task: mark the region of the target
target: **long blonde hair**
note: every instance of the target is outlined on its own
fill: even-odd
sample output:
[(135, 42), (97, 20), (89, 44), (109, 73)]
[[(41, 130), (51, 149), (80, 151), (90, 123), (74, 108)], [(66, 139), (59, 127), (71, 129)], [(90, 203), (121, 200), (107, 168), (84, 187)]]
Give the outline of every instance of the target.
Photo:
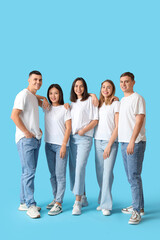
[(101, 90), (102, 88), (103, 83), (107, 82), (111, 84), (113, 89), (112, 92), (112, 94), (105, 100), (104, 96), (102, 94), (100, 89), (100, 93), (99, 106), (99, 108), (103, 105), (104, 101), (106, 105), (111, 105), (111, 99), (115, 94), (115, 86), (113, 82), (110, 80), (108, 79), (104, 81), (101, 83)]

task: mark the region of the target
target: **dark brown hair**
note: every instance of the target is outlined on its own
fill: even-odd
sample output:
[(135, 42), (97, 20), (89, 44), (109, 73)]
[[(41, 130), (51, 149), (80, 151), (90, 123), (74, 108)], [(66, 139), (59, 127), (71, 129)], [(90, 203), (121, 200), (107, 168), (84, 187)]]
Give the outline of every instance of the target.
[(87, 100), (90, 95), (88, 93), (87, 85), (84, 79), (80, 77), (76, 78), (72, 84), (70, 95), (70, 101), (72, 102), (76, 102), (76, 101), (78, 98), (75, 92), (74, 93), (74, 88), (77, 81), (81, 81), (83, 83), (84, 91), (82, 95), (82, 97), (81, 101), (83, 101)]
[(113, 82), (110, 80), (108, 79), (104, 81), (101, 83), (101, 90), (102, 88), (103, 83), (107, 82), (111, 84), (113, 89), (112, 88), (112, 92), (110, 96), (105, 100), (104, 96), (102, 94), (100, 89), (100, 92), (99, 107), (99, 108), (103, 105), (104, 101), (106, 105), (111, 105), (111, 100), (110, 102), (111, 98), (115, 95), (115, 86)]
[(29, 77), (33, 74), (39, 75), (43, 76), (42, 75), (39, 71), (35, 70), (29, 73)]
[(52, 88), (56, 88), (59, 92), (59, 99), (58, 103), (61, 105), (65, 104), (64, 103), (63, 96), (63, 92), (61, 88), (58, 84), (53, 84), (51, 85), (50, 85), (47, 91), (47, 96), (48, 100), (52, 105), (52, 103), (49, 97), (49, 92)]
[(126, 76), (130, 77), (132, 81), (134, 81), (134, 77), (133, 73), (129, 72), (127, 72), (123, 73), (120, 77), (120, 78)]

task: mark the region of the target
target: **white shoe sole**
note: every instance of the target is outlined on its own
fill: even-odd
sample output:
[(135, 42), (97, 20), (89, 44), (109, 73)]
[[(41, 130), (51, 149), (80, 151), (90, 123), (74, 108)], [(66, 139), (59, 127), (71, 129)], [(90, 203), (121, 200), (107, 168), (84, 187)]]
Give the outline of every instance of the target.
[(57, 212), (58, 213), (48, 212), (48, 215), (53, 216), (57, 215), (61, 213), (62, 213), (62, 209), (61, 211)]
[(31, 215), (27, 212), (27, 215), (31, 218), (33, 219), (40, 218), (40, 214), (39, 214), (35, 216)]

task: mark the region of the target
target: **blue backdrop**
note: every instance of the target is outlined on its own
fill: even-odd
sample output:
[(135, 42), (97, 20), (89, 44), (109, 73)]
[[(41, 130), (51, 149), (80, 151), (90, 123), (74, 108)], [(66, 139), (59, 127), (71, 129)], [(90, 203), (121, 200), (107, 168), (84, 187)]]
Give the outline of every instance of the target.
[[(47, 239), (51, 238), (60, 239), (68, 238), (73, 239), (96, 239), (101, 238), (120, 239), (139, 239), (144, 238), (149, 239), (160, 234), (159, 226), (160, 218), (160, 203), (159, 171), (160, 167), (158, 134), (159, 130), (159, 109), (158, 105), (160, 81), (159, 79), (160, 51), (159, 45), (160, 41), (159, 28), (160, 23), (159, 10), (159, 1), (117, 0), (100, 0), (62, 1), (48, 0), (16, 1), (7, 0), (0, 3), (1, 41), (0, 47), (1, 71), (1, 128), (1, 172), (0, 176), (1, 190), (1, 206), (0, 217), (3, 239)], [(63, 205), (64, 213), (54, 217), (48, 217), (45, 206), (52, 200), (52, 196), (48, 170), (44, 150), (44, 142), (42, 141), (35, 182), (35, 196), (38, 203), (42, 208), (40, 219), (32, 220), (23, 212), (18, 212), (19, 200), (21, 168), (19, 158), (14, 140), (15, 126), (10, 118), (14, 100), (16, 94), (28, 85), (28, 73), (35, 69), (41, 71), (43, 76), (43, 85), (38, 93), (45, 96), (50, 83), (57, 83), (61, 85), (64, 92), (65, 102), (69, 101), (71, 84), (76, 77), (81, 76), (87, 80), (89, 91), (99, 95), (100, 83), (108, 78), (114, 81), (116, 88), (116, 94), (120, 99), (123, 95), (119, 86), (119, 76), (126, 71), (134, 72), (136, 79), (135, 90), (145, 98), (147, 109), (147, 119), (146, 123), (147, 145), (143, 169), (143, 179), (145, 199), (145, 215), (142, 222), (137, 227), (128, 225), (129, 216), (121, 214), (120, 209), (131, 204), (131, 194), (124, 170), (120, 149), (118, 155), (114, 171), (115, 176), (113, 188), (113, 214), (109, 217), (104, 217), (101, 212), (96, 211), (98, 192), (98, 187), (95, 174), (94, 151), (93, 147), (88, 161), (86, 173), (86, 183), (89, 206), (85, 208), (81, 216), (75, 217), (71, 215), (74, 197), (69, 188), (69, 179), (67, 167), (67, 187)], [(40, 126), (44, 131), (44, 116), (40, 108)]]

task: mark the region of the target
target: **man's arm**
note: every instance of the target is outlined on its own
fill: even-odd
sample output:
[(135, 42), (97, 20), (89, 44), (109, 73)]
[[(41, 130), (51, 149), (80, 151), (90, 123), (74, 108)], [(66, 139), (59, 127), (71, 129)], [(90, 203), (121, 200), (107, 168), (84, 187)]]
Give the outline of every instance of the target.
[(44, 110), (45, 109), (49, 108), (49, 104), (46, 97), (40, 96), (41, 95), (36, 95), (36, 96), (38, 100), (38, 104), (41, 108), (43, 105)]
[(132, 136), (129, 143), (127, 147), (127, 154), (133, 154), (134, 152), (134, 148), (136, 139), (142, 127), (144, 121), (145, 115), (143, 114), (140, 114), (136, 115), (136, 122), (133, 132)]
[(28, 130), (25, 126), (20, 117), (21, 116), (19, 116), (22, 111), (23, 110), (17, 109), (13, 109), (11, 114), (11, 118), (15, 124), (24, 134), (26, 138), (30, 138), (35, 137), (34, 134), (33, 134), (30, 132)]

